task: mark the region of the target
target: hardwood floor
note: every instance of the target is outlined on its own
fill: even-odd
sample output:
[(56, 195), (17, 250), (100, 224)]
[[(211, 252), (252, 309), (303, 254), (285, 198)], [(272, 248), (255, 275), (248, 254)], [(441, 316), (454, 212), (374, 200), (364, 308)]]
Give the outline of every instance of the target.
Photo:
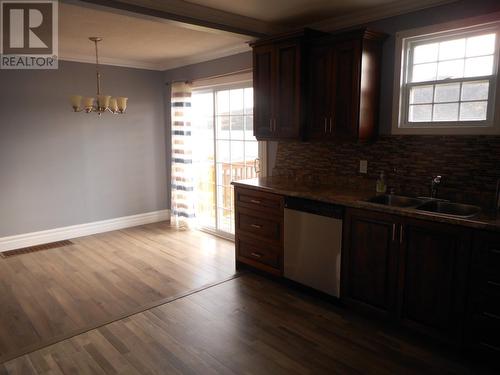
[(27, 351), (32, 350), (136, 312), (212, 283), (226, 279), (234, 275), (234, 243), (197, 231), (176, 231), (169, 228), (167, 223), (159, 223), (75, 239), (74, 245), (12, 257), (0, 260), (0, 363)]
[(301, 294), (260, 276), (248, 273), (242, 276), (61, 342), (0, 365), (0, 374), (244, 374), (453, 374), (470, 374), (479, 372), (398, 337), (359, 317), (353, 316), (345, 310)]

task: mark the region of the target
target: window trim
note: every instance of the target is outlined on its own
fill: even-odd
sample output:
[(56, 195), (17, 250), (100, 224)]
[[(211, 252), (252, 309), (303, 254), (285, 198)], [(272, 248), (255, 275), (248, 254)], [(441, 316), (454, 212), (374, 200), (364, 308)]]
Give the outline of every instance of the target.
[[(500, 12), (483, 16), (399, 32), (396, 35), (393, 104), (392, 134), (496, 134), (500, 134), (500, 125), (498, 121), (500, 117), (500, 81), (499, 77), (500, 29)], [(493, 76), (471, 77), (413, 83), (405, 84), (412, 57), (408, 49), (411, 44), (423, 44), (433, 40), (438, 41), (449, 38), (454, 35), (458, 36), (473, 33), (483, 33), (488, 30), (494, 30), (497, 34), (493, 66), (494, 72)], [(471, 121), (429, 122), (407, 123), (409, 107), (409, 88), (440, 83), (448, 83), (470, 81), (480, 81), (485, 80), (490, 81), (487, 115), (487, 121)]]

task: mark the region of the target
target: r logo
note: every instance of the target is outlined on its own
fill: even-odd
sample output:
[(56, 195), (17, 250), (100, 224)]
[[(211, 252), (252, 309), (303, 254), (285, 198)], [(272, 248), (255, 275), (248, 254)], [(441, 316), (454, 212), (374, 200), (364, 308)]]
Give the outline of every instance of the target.
[(54, 5), (52, 1), (2, 1), (2, 49), (1, 53), (5, 55), (50, 55), (55, 54), (54, 47), (54, 27), (53, 7)]

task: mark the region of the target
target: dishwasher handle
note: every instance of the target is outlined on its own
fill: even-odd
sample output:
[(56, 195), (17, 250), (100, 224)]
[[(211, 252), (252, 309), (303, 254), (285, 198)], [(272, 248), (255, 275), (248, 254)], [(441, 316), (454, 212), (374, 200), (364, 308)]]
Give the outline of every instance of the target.
[(343, 207), (334, 204), (307, 199), (303, 198), (291, 197), (285, 197), (285, 208), (298, 211), (334, 218), (342, 220), (343, 219), (344, 209)]

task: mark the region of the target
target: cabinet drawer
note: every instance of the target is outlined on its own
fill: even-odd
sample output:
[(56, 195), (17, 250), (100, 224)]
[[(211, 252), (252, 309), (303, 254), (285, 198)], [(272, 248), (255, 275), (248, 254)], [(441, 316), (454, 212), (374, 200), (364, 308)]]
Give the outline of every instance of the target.
[(237, 230), (245, 233), (250, 234), (266, 239), (277, 242), (281, 240), (281, 234), (282, 230), (280, 221), (264, 218), (265, 214), (259, 212), (245, 211), (244, 212), (238, 211), (236, 220)]
[(278, 215), (282, 211), (283, 205), (283, 201), (282, 196), (262, 192), (254, 191), (247, 189), (236, 188), (236, 203), (241, 206), (253, 209), (262, 210), (262, 209), (275, 211)]
[(238, 238), (238, 256), (271, 266), (271, 267), (278, 268), (280, 267), (280, 253), (279, 249), (260, 243), (256, 243), (252, 241), (243, 240), (240, 238)]

